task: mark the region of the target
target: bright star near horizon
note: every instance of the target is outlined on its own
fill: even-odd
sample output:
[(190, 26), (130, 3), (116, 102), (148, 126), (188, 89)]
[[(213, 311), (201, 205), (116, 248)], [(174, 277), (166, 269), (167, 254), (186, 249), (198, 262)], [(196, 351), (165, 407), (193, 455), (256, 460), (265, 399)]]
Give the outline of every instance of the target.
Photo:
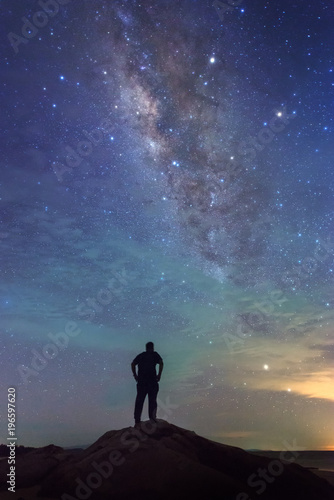
[(263, 367), (264, 370), (269, 370), (269, 366), (266, 364), (264, 364)]

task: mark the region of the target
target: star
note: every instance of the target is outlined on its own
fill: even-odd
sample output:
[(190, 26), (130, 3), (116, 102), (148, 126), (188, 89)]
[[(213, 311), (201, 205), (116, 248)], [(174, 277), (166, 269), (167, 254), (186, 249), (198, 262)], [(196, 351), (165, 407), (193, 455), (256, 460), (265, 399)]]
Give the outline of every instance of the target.
[[(25, 414), (19, 426), (23, 444), (44, 445), (59, 439), (59, 446), (87, 443), (110, 427), (110, 411), (113, 428), (123, 428), (132, 417), (132, 393), (128, 388), (130, 360), (152, 339), (166, 363), (161, 389), (177, 388), (178, 418), (188, 428), (214, 436), (222, 436), (222, 404), (224, 413), (224, 437), (246, 428), (239, 439), (228, 437), (228, 444), (261, 449), (280, 448), (285, 429), (301, 438), (309, 449), (320, 448), (330, 443), (330, 423), (328, 408), (334, 397), (328, 382), (333, 375), (331, 336), (334, 324), (332, 290), (334, 251), (332, 203), (334, 186), (332, 124), (333, 57), (329, 41), (333, 29), (325, 2), (317, 2), (316, 15), (307, 15), (290, 2), (252, 5), (252, 22), (246, 24), (242, 2), (174, 2), (173, 9), (160, 9), (150, 0), (139, 2), (85, 2), (85, 9), (75, 9), (74, 2), (43, 1), (46, 7), (40, 16), (20, 2), (2, 0), (3, 16), (8, 24), (2, 93), (3, 164), (0, 187), (0, 227), (1, 257), (0, 314), (6, 355), (0, 374), (6, 385), (19, 384)], [(53, 416), (55, 380), (59, 397), (65, 398), (58, 412), (63, 428)], [(92, 430), (91, 407), (100, 408)], [(265, 410), (256, 414), (248, 412), (251, 405)], [(72, 413), (81, 414), (75, 428)], [(29, 432), (32, 420), (38, 432)]]

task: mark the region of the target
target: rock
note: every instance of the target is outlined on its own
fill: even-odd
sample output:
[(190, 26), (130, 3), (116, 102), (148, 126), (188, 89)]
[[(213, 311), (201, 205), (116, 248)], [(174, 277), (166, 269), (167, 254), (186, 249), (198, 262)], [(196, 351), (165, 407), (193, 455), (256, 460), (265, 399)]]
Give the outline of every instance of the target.
[[(69, 453), (65, 451), (60, 447), (52, 445), (40, 448), (36, 448), (31, 451), (27, 451), (16, 456), (15, 471), (15, 477), (16, 489), (32, 486), (41, 482), (54, 468), (58, 466), (61, 461), (69, 457)], [(2, 460), (0, 463), (0, 476), (1, 478), (5, 477), (8, 472), (8, 465), (7, 460)], [(0, 484), (0, 490), (8, 489), (5, 481)]]
[[(334, 490), (331, 485), (311, 472), (296, 464), (251, 454), (241, 449), (214, 442), (159, 419), (157, 423), (143, 422), (140, 428), (129, 427), (116, 431), (107, 432), (88, 448), (73, 454), (67, 454), (62, 450), (50, 450), (49, 460), (59, 461), (43, 471), (43, 477), (38, 495), (44, 498), (57, 498), (63, 500), (111, 500), (185, 500), (253, 500), (259, 498), (263, 500), (330, 500), (334, 498)], [(33, 467), (34, 479), (38, 477)], [(42, 455), (46, 458), (44, 447)]]

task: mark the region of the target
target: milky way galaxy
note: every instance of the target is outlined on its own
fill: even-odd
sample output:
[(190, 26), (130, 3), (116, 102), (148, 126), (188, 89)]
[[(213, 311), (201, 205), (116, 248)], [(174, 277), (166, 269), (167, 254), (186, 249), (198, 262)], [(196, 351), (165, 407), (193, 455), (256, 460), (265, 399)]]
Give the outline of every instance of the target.
[(0, 205), (1, 286), (0, 291), (1, 375), (4, 402), (9, 386), (17, 389), (18, 444), (37, 446), (53, 443), (66, 446), (90, 443), (105, 431), (132, 425), (135, 390), (129, 363), (151, 340), (166, 363), (160, 385), (158, 417), (224, 443), (246, 448), (281, 449), (287, 440), (304, 449), (333, 449), (333, 268), (334, 264), (333, 207), (333, 123), (334, 99), (333, 24), (334, 12), (332, 2), (250, 1), (239, 2), (155, 1), (1, 0), (2, 110)]

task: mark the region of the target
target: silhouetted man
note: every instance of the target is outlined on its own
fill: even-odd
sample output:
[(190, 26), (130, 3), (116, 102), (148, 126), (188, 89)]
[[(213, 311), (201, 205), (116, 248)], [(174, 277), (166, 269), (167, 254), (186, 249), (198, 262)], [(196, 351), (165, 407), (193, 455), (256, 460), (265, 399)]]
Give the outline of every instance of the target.
[[(150, 420), (156, 421), (157, 403), (157, 396), (159, 389), (159, 383), (163, 368), (163, 361), (160, 355), (154, 351), (154, 346), (153, 342), (148, 342), (146, 345), (146, 352), (143, 352), (135, 357), (131, 364), (131, 368), (135, 379), (137, 382), (137, 393), (134, 412), (135, 424), (140, 423), (143, 405), (147, 394), (148, 396), (148, 411)], [(156, 365), (159, 364), (159, 370), (157, 375), (156, 371)], [(138, 375), (136, 372), (136, 367), (138, 364)]]

